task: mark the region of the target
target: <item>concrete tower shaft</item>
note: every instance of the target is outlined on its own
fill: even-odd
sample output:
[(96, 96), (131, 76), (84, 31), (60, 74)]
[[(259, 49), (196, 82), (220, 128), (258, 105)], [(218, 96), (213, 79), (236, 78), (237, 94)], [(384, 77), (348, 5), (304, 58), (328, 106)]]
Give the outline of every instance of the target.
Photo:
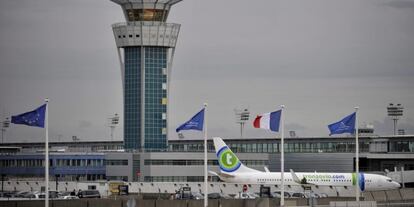
[(113, 24), (112, 26), (119, 58), (123, 85), (124, 103), (124, 141), (125, 149), (130, 150), (161, 150), (166, 148), (168, 144), (167, 139), (169, 86), (172, 63), (176, 44), (180, 28), (180, 24), (166, 23), (167, 18), (172, 5), (182, 0), (110, 0), (121, 6), (125, 16), (126, 22)]

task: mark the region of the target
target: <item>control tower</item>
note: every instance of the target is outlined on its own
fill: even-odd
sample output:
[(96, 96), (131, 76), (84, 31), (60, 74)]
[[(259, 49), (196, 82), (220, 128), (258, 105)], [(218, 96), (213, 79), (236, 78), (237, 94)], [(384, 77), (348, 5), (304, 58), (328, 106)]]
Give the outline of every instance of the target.
[(124, 108), (124, 146), (126, 150), (139, 150), (156, 151), (165, 149), (168, 143), (167, 139), (169, 87), (171, 68), (176, 44), (180, 28), (180, 24), (166, 23), (168, 15), (172, 6), (182, 0), (110, 0), (118, 4), (122, 7), (126, 22), (113, 24), (112, 26), (117, 48), (121, 71), (123, 88)]

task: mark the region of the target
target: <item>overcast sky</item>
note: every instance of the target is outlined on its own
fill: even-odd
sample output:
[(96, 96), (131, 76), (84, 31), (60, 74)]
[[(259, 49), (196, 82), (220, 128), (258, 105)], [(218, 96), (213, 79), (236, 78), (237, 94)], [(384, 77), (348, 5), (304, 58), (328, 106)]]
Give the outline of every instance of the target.
[[(208, 135), (229, 138), (240, 137), (239, 126), (235, 123), (234, 109), (248, 107), (252, 114), (252, 118), (258, 114), (278, 110), (281, 104), (286, 105), (286, 131), (295, 130), (298, 136), (328, 136), (326, 125), (352, 113), (355, 105), (360, 107), (359, 116), (360, 124), (373, 123), (377, 134), (383, 135), (392, 134), (392, 121), (387, 117), (386, 106), (390, 103), (401, 103), (405, 108), (399, 126), (413, 135), (414, 128), (414, 1), (406, 0), (311, 0), (185, 0), (173, 7), (167, 22), (182, 24), (175, 55), (171, 78), (169, 130), (171, 139), (177, 139), (175, 128), (200, 110), (204, 102), (208, 102)], [(25, 0), (13, 1), (0, 1), (0, 118), (25, 112), (40, 106), (46, 97), (50, 98), (50, 140), (55, 141), (69, 141), (73, 135), (83, 140), (110, 140), (110, 131), (106, 121), (113, 113), (120, 113), (123, 117), (121, 76), (111, 24), (125, 21), (120, 7), (108, 0)], [(5, 134), (5, 142), (24, 141), (43, 141), (44, 132), (40, 129), (24, 126), (12, 125)], [(250, 121), (245, 128), (245, 136), (270, 137), (279, 135), (253, 128)], [(194, 132), (184, 132), (185, 138), (201, 138), (203, 134)], [(122, 122), (115, 132), (116, 140), (122, 140)]]

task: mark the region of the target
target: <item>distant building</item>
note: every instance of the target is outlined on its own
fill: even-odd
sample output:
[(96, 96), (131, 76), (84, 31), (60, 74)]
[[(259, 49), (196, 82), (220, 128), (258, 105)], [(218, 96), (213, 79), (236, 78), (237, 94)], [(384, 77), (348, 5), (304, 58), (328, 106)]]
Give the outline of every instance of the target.
[[(105, 172), (104, 153), (75, 153), (50, 153), (49, 158), (49, 170), (51, 179), (56, 178), (60, 180), (73, 181), (100, 180), (105, 179)], [(0, 155), (0, 174), (5, 175), (9, 178), (43, 180), (45, 171), (44, 153), (29, 152), (27, 153), (18, 153), (6, 155)]]
[(404, 129), (398, 129), (398, 135), (405, 135), (406, 134)]
[(359, 134), (361, 135), (370, 136), (374, 135), (374, 126), (372, 125), (367, 125), (363, 126), (361, 128), (361, 125), (358, 129)]

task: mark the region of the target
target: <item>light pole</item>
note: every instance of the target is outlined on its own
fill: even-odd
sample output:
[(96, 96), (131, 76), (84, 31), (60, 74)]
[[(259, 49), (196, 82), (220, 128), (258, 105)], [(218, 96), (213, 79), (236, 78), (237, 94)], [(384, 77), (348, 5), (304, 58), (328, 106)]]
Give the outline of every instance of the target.
[(397, 135), (397, 122), (399, 119), (399, 117), (403, 116), (403, 109), (404, 109), (402, 105), (401, 104), (397, 104), (395, 105), (392, 103), (390, 103), (387, 107), (388, 117), (389, 115), (394, 122), (394, 135)]
[(243, 137), (243, 131), (245, 123), (246, 122), (249, 120), (250, 113), (248, 109), (242, 109), (244, 110), (237, 109), (233, 110), (235, 111), (236, 123), (240, 124), (240, 135), (242, 139)]
[(10, 124), (9, 118), (6, 118), (5, 121), (2, 122), (2, 127), (1, 131), (2, 135), (2, 145), (4, 142), (4, 133), (6, 130), (6, 128), (8, 128)]
[(116, 112), (115, 115), (109, 118), (109, 126), (111, 130), (111, 141), (113, 141), (113, 136), (115, 128), (119, 123), (119, 118), (120, 118), (118, 114)]

